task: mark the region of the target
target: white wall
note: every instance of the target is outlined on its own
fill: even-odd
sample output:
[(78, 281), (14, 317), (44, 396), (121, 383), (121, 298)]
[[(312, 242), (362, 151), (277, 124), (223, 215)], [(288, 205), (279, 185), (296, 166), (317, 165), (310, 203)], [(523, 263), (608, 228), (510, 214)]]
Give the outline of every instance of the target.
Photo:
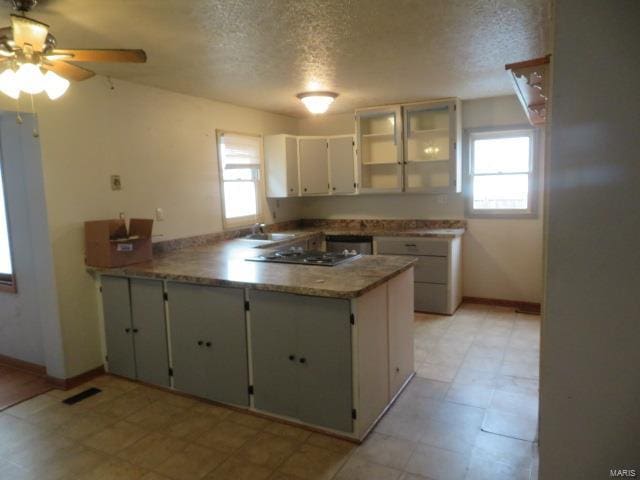
[(548, 202), (545, 310), (542, 327), (541, 371), (540, 478), (544, 480), (609, 478), (609, 469), (635, 468), (640, 476), (640, 299), (640, 217), (638, 210), (640, 203), (640, 100), (637, 83), (640, 76), (640, 1), (603, 2), (596, 0), (560, 0), (556, 2), (554, 65), (550, 151), (548, 166)]
[[(298, 132), (296, 119), (123, 82), (115, 82), (116, 89), (111, 91), (105, 78), (97, 77), (84, 82), (73, 84), (66, 95), (55, 103), (39, 97), (37, 105), (50, 231), (53, 250), (66, 364), (66, 376), (73, 376), (101, 365), (97, 307), (92, 277), (85, 271), (83, 253), (83, 221), (92, 219), (115, 218), (121, 210), (130, 216), (152, 217), (156, 207), (164, 208), (166, 220), (155, 225), (154, 232), (166, 239), (213, 232), (222, 230), (215, 137), (216, 128), (253, 133)], [(282, 200), (279, 208), (272, 204), (279, 221), (297, 215), (290, 201)], [(109, 177), (112, 173), (122, 175), (123, 191), (110, 191)], [(5, 100), (1, 107), (12, 110), (16, 105)]]
[[(469, 219), (467, 232), (463, 241), (463, 265), (464, 295), (468, 296), (521, 301), (540, 302), (542, 295), (542, 218), (532, 220), (490, 219)], [(430, 195), (400, 195), (306, 198), (299, 201), (301, 215), (306, 218), (464, 218), (464, 202), (461, 194), (440, 196)], [(463, 128), (485, 127), (526, 124), (527, 120), (515, 96), (508, 96), (465, 101), (461, 104)], [(300, 122), (300, 133), (307, 135), (326, 135), (355, 132), (354, 114), (342, 114), (308, 118)], [(539, 148), (540, 158), (544, 152)]]
[[(66, 364), (56, 370), (56, 376), (73, 376), (101, 365), (97, 304), (92, 277), (86, 273), (83, 258), (83, 221), (92, 219), (113, 218), (123, 211), (128, 216), (151, 217), (158, 206), (165, 210), (166, 221), (155, 224), (154, 233), (165, 239), (215, 232), (222, 229), (215, 138), (215, 128), (252, 133), (344, 133), (353, 130), (353, 115), (331, 116), (300, 121), (291, 118), (123, 82), (116, 82), (114, 91), (103, 77), (75, 84), (63, 98), (55, 102), (38, 97), (37, 105), (49, 229), (54, 259), (60, 321)], [(538, 234), (536, 221), (492, 221), (474, 220), (465, 239), (465, 295), (520, 300), (539, 301)], [(268, 222), (276, 212), (278, 220), (306, 217), (453, 218), (464, 216), (461, 195), (448, 196), (445, 203), (439, 203), (434, 195), (395, 195), (270, 201), (265, 207)], [(522, 115), (513, 97), (464, 102), (463, 112), (466, 126), (523, 123)], [(61, 355), (47, 346), (34, 343), (29, 358), (52, 367)], [(109, 178), (112, 173), (122, 175), (123, 191), (110, 191)], [(11, 110), (16, 105), (3, 99), (0, 108)], [(9, 335), (6, 342), (22, 341), (20, 336)]]
[(0, 354), (28, 362), (46, 366), (51, 375), (58, 376), (64, 373), (62, 358), (62, 343), (59, 325), (56, 291), (53, 273), (53, 263), (47, 221), (47, 215), (43, 189), (42, 168), (39, 143), (31, 134), (35, 124), (32, 115), (23, 115), (24, 125), (17, 125), (15, 114), (0, 113), (0, 150), (12, 246), (14, 274), (17, 280), (17, 293), (0, 292)]

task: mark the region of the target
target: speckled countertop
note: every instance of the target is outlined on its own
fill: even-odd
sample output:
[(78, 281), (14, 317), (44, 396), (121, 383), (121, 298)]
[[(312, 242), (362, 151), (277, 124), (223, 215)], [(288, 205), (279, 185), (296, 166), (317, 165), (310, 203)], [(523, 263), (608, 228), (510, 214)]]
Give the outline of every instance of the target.
[(420, 228), (401, 230), (382, 230), (366, 228), (362, 229), (323, 228), (317, 227), (307, 227), (305, 231), (313, 231), (327, 235), (363, 235), (377, 237), (413, 237), (436, 238), (454, 238), (462, 235), (466, 232), (464, 228), (439, 229), (427, 228)]
[[(275, 249), (289, 242), (272, 243), (237, 239), (209, 245), (190, 247), (155, 255), (153, 261), (111, 269), (88, 267), (88, 271), (102, 274), (160, 279), (219, 286), (229, 286), (337, 298), (355, 298), (374, 288), (413, 266), (415, 258), (406, 256), (368, 255), (331, 267), (253, 262), (245, 259), (262, 254), (267, 249)], [(304, 229), (294, 240), (299, 240), (313, 236), (317, 232)]]

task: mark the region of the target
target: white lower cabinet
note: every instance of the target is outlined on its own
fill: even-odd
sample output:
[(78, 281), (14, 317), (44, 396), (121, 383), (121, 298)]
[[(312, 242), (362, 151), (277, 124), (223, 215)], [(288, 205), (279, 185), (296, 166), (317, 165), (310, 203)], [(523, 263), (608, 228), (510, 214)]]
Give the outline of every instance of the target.
[(244, 290), (239, 288), (216, 287), (174, 282), (168, 282), (167, 286), (174, 388), (180, 391), (218, 402), (242, 406), (249, 405), (247, 351), (244, 298)]
[(258, 290), (109, 276), (101, 276), (108, 364), (112, 373), (172, 388), (178, 391), (217, 402), (243, 407), (360, 440), (369, 432), (413, 373), (413, 268), (410, 269), (355, 299), (328, 298)]
[(388, 316), (389, 320), (388, 325), (389, 363), (389, 397), (393, 398), (400, 390), (414, 371), (413, 317), (414, 291), (411, 286), (414, 282), (414, 271), (410, 269), (390, 280), (388, 284)]
[(255, 407), (260, 410), (298, 419), (303, 422), (345, 432), (352, 432), (352, 390), (350, 301), (346, 300), (305, 296), (274, 292), (250, 291), (251, 315), (251, 342), (253, 366), (253, 390)]
[(112, 373), (129, 378), (157, 385), (170, 386), (169, 364), (162, 281), (109, 276), (102, 276), (101, 281), (101, 288), (108, 370)]
[(449, 238), (391, 237), (376, 237), (374, 241), (376, 254), (405, 255), (417, 258), (417, 263), (415, 267), (414, 292), (414, 302), (416, 311), (451, 315), (455, 312), (462, 300), (461, 242), (461, 237)]

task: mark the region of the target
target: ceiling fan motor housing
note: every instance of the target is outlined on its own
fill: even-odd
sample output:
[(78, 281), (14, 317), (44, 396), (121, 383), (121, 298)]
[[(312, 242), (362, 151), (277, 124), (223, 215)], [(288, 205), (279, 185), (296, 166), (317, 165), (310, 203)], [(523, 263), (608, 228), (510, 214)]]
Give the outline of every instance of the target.
[(12, 0), (12, 3), (15, 10), (22, 12), (27, 12), (37, 5), (37, 0)]

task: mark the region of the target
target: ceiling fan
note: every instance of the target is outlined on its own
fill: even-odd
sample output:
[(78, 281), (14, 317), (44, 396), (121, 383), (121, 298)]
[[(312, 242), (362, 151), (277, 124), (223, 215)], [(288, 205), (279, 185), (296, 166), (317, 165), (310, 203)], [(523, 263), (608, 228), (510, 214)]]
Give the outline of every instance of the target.
[(86, 50), (57, 48), (56, 38), (49, 32), (49, 26), (25, 15), (37, 4), (37, 0), (12, 0), (13, 8), (19, 13), (10, 15), (11, 26), (0, 28), (0, 69), (7, 67), (0, 75), (0, 91), (15, 99), (19, 98), (20, 92), (35, 94), (45, 91), (51, 99), (59, 98), (66, 91), (71, 81), (81, 81), (95, 76), (94, 72), (78, 65), (73, 62), (117, 62), (140, 63), (146, 62), (146, 53), (139, 49), (100, 49)]

